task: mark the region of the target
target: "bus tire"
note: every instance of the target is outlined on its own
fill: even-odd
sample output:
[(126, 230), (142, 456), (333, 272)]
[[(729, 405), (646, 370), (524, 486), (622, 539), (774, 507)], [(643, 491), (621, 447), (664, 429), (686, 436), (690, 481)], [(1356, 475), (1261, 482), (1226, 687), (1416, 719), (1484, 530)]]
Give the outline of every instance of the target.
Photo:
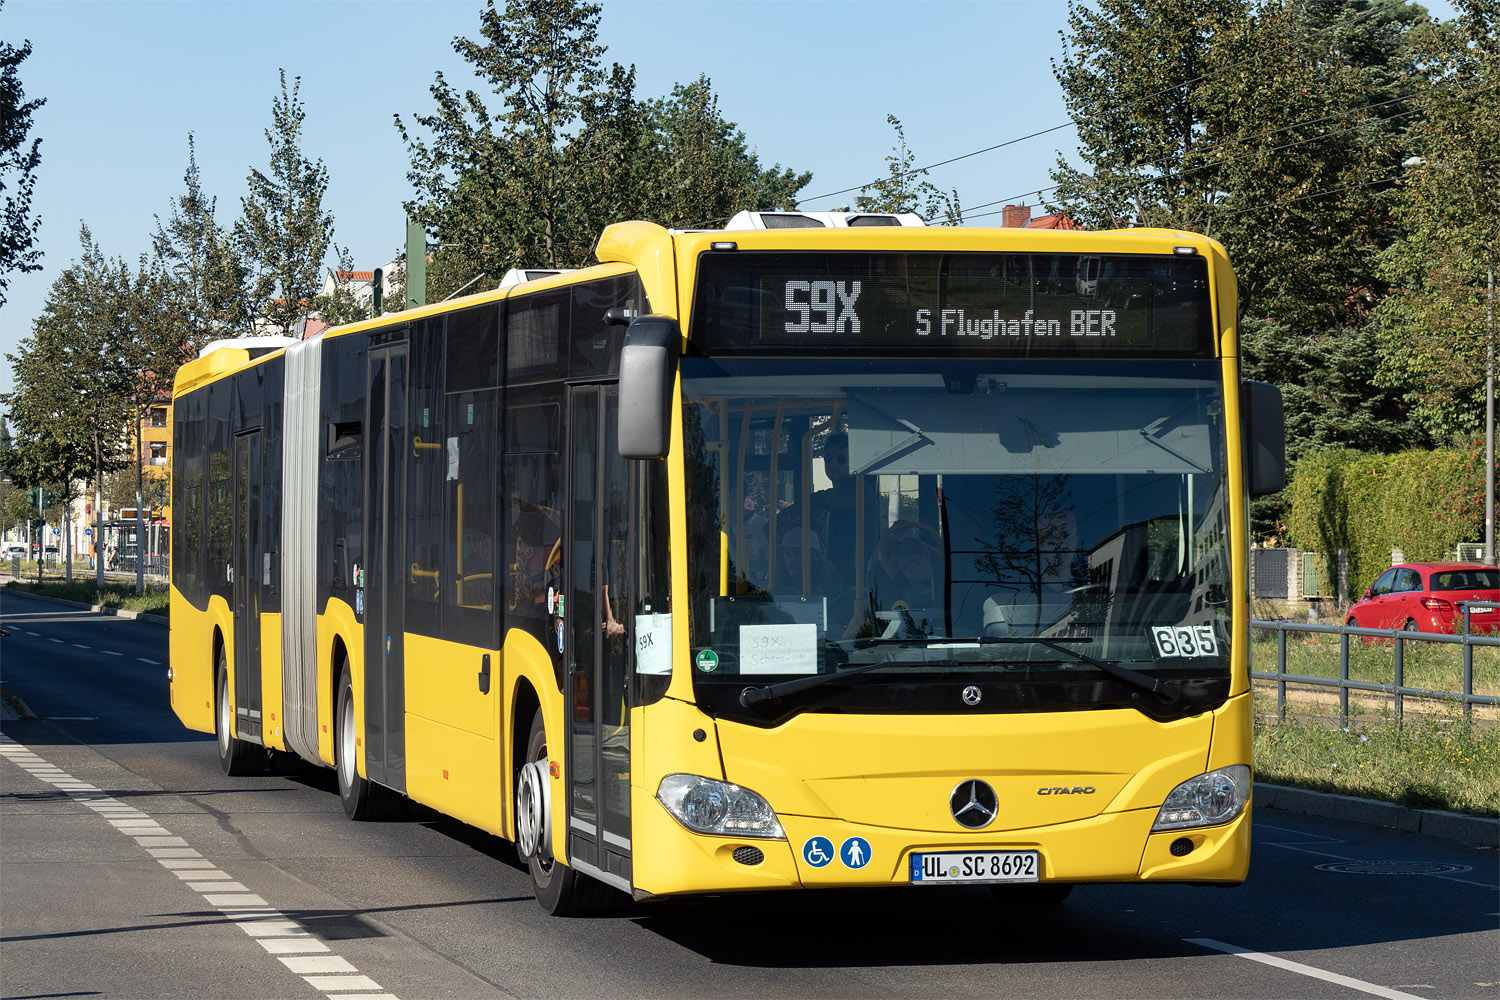
[(233, 711), (229, 697), (227, 659), (224, 648), (220, 645), (215, 668), (215, 727), (221, 768), (226, 776), (241, 776), (263, 772), (268, 762), (262, 747), (233, 737)]
[(401, 802), (398, 793), (358, 775), (357, 765), (358, 735), (354, 722), (354, 696), (349, 666), (346, 658), (342, 664), (338, 692), (336, 721), (335, 764), (340, 796), (346, 814), (351, 820), (366, 821), (390, 819), (398, 814)]
[(1055, 905), (1064, 902), (1074, 889), (1072, 883), (1045, 882), (1041, 883), (991, 885), (990, 888), (996, 902), (1000, 904), (1026, 906)]
[[(538, 709), (533, 718), (525, 758), (516, 770), (516, 793), (517, 852), (527, 865), (533, 881), (537, 901), (547, 913), (557, 916), (579, 916), (598, 911), (608, 903), (608, 887), (555, 859), (550, 840), (550, 811), (545, 783), (548, 766), (547, 738), (542, 711)], [(540, 764), (528, 778), (523, 772), (531, 764)]]

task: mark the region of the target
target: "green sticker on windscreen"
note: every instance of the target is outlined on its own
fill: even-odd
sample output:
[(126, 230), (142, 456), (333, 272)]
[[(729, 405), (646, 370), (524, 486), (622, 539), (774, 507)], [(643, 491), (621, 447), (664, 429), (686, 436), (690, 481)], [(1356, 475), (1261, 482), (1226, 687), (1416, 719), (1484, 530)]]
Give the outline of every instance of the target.
[(710, 649), (704, 649), (696, 657), (696, 665), (699, 670), (707, 672), (713, 671), (719, 664), (719, 659), (716, 653)]

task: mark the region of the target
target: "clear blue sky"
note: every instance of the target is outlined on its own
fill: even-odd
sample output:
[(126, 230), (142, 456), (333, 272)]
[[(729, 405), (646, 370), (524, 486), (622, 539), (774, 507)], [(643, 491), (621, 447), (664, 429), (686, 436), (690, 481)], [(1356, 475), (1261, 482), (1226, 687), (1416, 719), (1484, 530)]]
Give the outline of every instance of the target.
[[(307, 113), (304, 149), (330, 169), (326, 205), (335, 217), (335, 242), (351, 249), (357, 268), (370, 269), (394, 258), (403, 240), (408, 161), (391, 117), (431, 111), (430, 87), (436, 70), (465, 88), (475, 78), (450, 47), (455, 35), (477, 38), (482, 0), (175, 0), (8, 0), (0, 14), (0, 37), (15, 46), (28, 38), (35, 49), (19, 70), (27, 97), (48, 100), (34, 116), (31, 136), (44, 140), (33, 210), (42, 218), (43, 271), (13, 278), (0, 318), (0, 356), (15, 352), (39, 314), (52, 281), (79, 255), (79, 221), (86, 222), (105, 253), (132, 261), (149, 250), (156, 214), (166, 215), (183, 187), (188, 132), (194, 133), (202, 185), (226, 225), (238, 217), (249, 171), (269, 163), (266, 138), (280, 67), (300, 78)], [(1067, 5), (1061, 0), (926, 0), (606, 0), (599, 28), (607, 59), (637, 66), (638, 97), (666, 96), (674, 84), (709, 74), (725, 115), (740, 126), (763, 163), (813, 171), (809, 197), (856, 185), (882, 175), (894, 138), (885, 115), (899, 116), (919, 163), (932, 163), (1068, 121), (1049, 60), (1060, 54)], [(1035, 204), (1057, 154), (1075, 148), (1071, 128), (932, 170), (935, 185), (957, 189), (965, 207), (1005, 198)], [(0, 393), (12, 388), (11, 363), (0, 359)], [(852, 195), (804, 202), (806, 208), (834, 208)], [(1447, 2), (1428, 5), (1438, 16), (1452, 16)]]

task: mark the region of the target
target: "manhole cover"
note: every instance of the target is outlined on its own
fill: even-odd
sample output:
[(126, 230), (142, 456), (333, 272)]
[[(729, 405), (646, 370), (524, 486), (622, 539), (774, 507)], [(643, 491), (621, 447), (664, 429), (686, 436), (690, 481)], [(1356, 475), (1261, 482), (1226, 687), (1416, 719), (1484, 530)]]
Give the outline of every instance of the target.
[(1317, 870), (1342, 873), (1387, 875), (1424, 875), (1463, 872), (1471, 870), (1470, 866), (1454, 864), (1414, 862), (1342, 862), (1316, 865)]

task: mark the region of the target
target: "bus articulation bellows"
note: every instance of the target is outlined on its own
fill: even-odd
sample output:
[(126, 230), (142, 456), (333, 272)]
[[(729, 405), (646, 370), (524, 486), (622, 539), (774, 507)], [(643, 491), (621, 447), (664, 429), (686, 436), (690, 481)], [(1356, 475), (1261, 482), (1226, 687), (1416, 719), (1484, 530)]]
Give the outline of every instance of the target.
[(251, 339), (216, 345), (178, 373), (173, 408), (171, 703), (186, 727), (216, 733), (225, 771), (245, 774), (281, 753), (333, 768), (351, 818), (385, 816), (406, 797), (515, 842), (549, 912), (585, 911), (614, 890), (648, 896), (838, 886), (987, 884), (1006, 899), (1058, 901), (1078, 882), (1240, 883), (1249, 861), (1248, 497), (1283, 485), (1280, 393), (1239, 378), (1235, 277), (1219, 244), (1191, 233), (1148, 229), (1100, 233), (924, 227), (908, 216), (744, 212), (725, 231), (672, 231), (637, 221), (606, 229), (593, 267), (505, 282), (498, 290), (348, 325), (300, 342)]

